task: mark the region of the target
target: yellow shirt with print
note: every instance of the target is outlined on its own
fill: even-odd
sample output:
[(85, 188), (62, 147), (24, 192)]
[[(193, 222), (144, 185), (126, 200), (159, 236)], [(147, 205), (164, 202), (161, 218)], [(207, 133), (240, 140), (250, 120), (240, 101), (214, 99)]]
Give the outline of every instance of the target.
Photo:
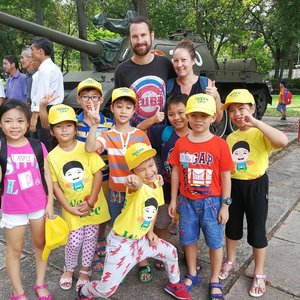
[(231, 153), (235, 166), (232, 172), (231, 177), (235, 179), (244, 180), (249, 180), (261, 177), (266, 171), (268, 167), (269, 163), (269, 156), (271, 152), (275, 149), (270, 142), (259, 129), (255, 128), (251, 128), (245, 131), (236, 130), (228, 136), (226, 140), (229, 146)]
[[(47, 158), (49, 164), (53, 182), (57, 182), (62, 190), (70, 205), (74, 207), (89, 198), (92, 188), (94, 178), (93, 174), (105, 166), (105, 164), (101, 158), (97, 153), (86, 153), (84, 143), (77, 141), (75, 148), (70, 151), (65, 151), (60, 148), (59, 145), (50, 152)], [(62, 209), (62, 216), (68, 224), (70, 230), (76, 230), (83, 226), (99, 224), (109, 220), (110, 216), (106, 199), (101, 188), (96, 204), (88, 216), (77, 216), (70, 213), (63, 208)]]
[(155, 188), (152, 188), (145, 184), (141, 185), (143, 186), (133, 193), (128, 193), (128, 188), (126, 191), (126, 198), (124, 207), (120, 215), (116, 219), (113, 226), (113, 231), (117, 234), (121, 236), (129, 238), (135, 240), (140, 239), (147, 234), (150, 228), (151, 224), (155, 219), (157, 212), (157, 207), (164, 204), (163, 190), (161, 186), (158, 186), (158, 179), (155, 182)]

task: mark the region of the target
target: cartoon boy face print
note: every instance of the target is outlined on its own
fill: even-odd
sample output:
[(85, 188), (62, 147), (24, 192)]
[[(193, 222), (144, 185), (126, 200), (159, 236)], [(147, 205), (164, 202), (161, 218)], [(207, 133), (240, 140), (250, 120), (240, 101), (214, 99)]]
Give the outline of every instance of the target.
[(250, 161), (248, 159), (250, 155), (250, 148), (249, 144), (245, 141), (240, 141), (236, 143), (235, 143), (232, 148), (232, 158), (235, 163), (236, 169), (236, 171), (240, 172), (244, 172), (247, 171), (247, 164), (250, 164)]
[(143, 218), (141, 218), (141, 223), (142, 221), (141, 228), (146, 229), (150, 227), (151, 222), (156, 214), (158, 206), (158, 203), (156, 199), (154, 198), (150, 198), (145, 201), (145, 206), (143, 212)]
[(74, 191), (81, 190), (84, 188), (83, 181), (84, 169), (81, 163), (77, 161), (70, 161), (63, 166), (63, 171), (65, 179), (70, 183)]

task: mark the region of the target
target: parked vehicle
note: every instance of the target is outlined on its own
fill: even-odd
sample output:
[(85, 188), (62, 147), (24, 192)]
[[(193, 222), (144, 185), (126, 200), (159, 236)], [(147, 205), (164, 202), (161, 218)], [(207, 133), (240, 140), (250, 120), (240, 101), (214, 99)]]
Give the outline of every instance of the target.
[[(101, 109), (105, 115), (110, 113), (109, 107), (111, 95), (114, 84), (114, 71), (117, 65), (133, 55), (127, 34), (128, 19), (134, 15), (129, 12), (124, 20), (107, 19), (103, 13), (95, 17), (95, 21), (98, 25), (115, 32), (122, 34), (121, 38), (108, 40), (98, 40), (91, 42), (76, 38), (52, 29), (47, 28), (2, 12), (0, 12), (0, 23), (38, 36), (43, 36), (56, 43), (87, 53), (90, 57), (95, 69), (92, 71), (70, 72), (64, 75), (65, 97), (64, 103), (68, 104), (75, 108), (79, 108), (76, 98), (76, 88), (79, 82), (89, 77), (93, 78), (102, 84), (105, 92), (103, 105)], [(199, 36), (187, 30), (178, 30), (170, 35), (169, 39), (155, 39), (153, 42), (153, 49), (171, 58), (175, 47), (181, 39), (189, 39), (193, 40), (196, 50), (197, 56), (195, 69), (195, 73), (204, 75), (215, 81), (223, 103), (227, 95), (233, 88), (247, 88), (254, 96), (256, 103), (256, 117), (260, 119), (263, 115), (267, 107), (268, 103), (272, 104), (272, 99), (269, 88), (263, 78), (262, 74), (258, 73), (256, 60), (252, 58), (233, 60), (225, 60), (218, 64), (212, 57), (206, 44)], [(214, 127), (215, 133), (220, 136), (233, 130), (232, 126), (225, 111), (222, 121)]]

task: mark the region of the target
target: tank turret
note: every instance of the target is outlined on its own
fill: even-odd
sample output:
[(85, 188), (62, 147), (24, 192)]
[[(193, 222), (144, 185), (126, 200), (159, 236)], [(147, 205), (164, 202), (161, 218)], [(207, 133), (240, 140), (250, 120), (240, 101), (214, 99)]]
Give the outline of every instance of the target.
[[(76, 108), (79, 108), (76, 98), (76, 88), (79, 82), (89, 77), (93, 78), (102, 84), (104, 91), (104, 99), (101, 109), (104, 113), (108, 111), (112, 90), (114, 85), (114, 71), (117, 65), (132, 56), (132, 51), (127, 34), (129, 21), (132, 17), (137, 16), (135, 12), (129, 11), (124, 19), (111, 19), (107, 18), (102, 14), (97, 15), (93, 20), (94, 24), (100, 25), (109, 30), (121, 34), (122, 38), (89, 42), (31, 22), (0, 12), (0, 23), (38, 36), (43, 36), (54, 42), (88, 54), (95, 68), (93, 71), (69, 72), (64, 75), (65, 98), (64, 102)], [(247, 88), (254, 96), (256, 103), (256, 113), (258, 118), (262, 117), (266, 109), (268, 103), (272, 103), (272, 99), (270, 91), (261, 74), (257, 72), (256, 59), (250, 59), (228, 60), (218, 64), (213, 58), (210, 53), (206, 43), (197, 35), (190, 31), (181, 29), (171, 34), (169, 39), (154, 39), (152, 45), (154, 50), (172, 59), (173, 51), (180, 40), (185, 39), (193, 40), (196, 52), (196, 61), (194, 70), (196, 74), (203, 74), (215, 81), (223, 103), (231, 90), (235, 88)], [(217, 134), (221, 136), (233, 130), (232, 126), (225, 111), (222, 121), (215, 129)]]

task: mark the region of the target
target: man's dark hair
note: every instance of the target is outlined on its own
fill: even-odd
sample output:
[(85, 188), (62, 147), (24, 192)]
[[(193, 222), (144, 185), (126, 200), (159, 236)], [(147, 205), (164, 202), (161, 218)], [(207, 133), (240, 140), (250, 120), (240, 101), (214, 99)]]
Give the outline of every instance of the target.
[(135, 24), (146, 23), (148, 27), (150, 33), (153, 32), (153, 27), (151, 22), (148, 18), (140, 16), (138, 17), (136, 17), (130, 20), (129, 22), (128, 31), (130, 35), (130, 28), (132, 24)]
[(5, 55), (3, 59), (7, 60), (10, 64), (14, 63), (17, 70), (18, 68), (19, 70), (19, 65), (17, 56), (13, 55)]
[(41, 37), (36, 37), (32, 40), (31, 45), (33, 45), (39, 49), (43, 49), (44, 52), (46, 56), (51, 56), (53, 51), (53, 45), (51, 41), (45, 38)]

